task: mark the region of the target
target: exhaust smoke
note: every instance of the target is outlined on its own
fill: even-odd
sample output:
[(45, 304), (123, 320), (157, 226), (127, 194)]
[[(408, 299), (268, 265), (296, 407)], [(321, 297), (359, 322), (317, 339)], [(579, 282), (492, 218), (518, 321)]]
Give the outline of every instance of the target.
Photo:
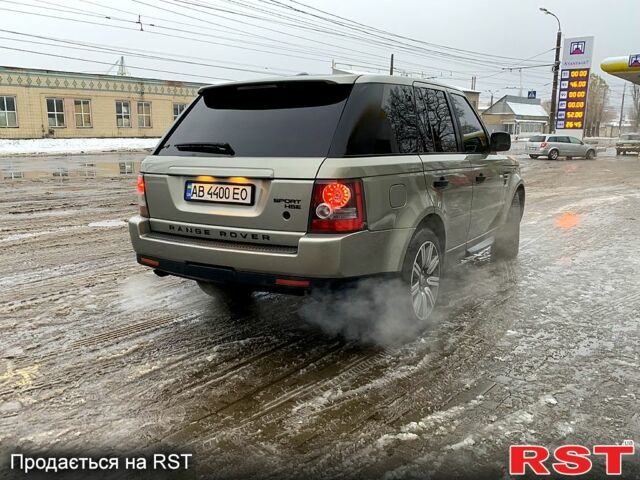
[(433, 314), (427, 322), (419, 322), (413, 314), (408, 285), (400, 279), (369, 279), (359, 282), (356, 286), (337, 291), (326, 291), (315, 295), (313, 299), (302, 306), (301, 315), (308, 323), (318, 326), (329, 335), (341, 335), (348, 340), (356, 340), (363, 343), (384, 346), (398, 345), (416, 337), (422, 331), (432, 323)]

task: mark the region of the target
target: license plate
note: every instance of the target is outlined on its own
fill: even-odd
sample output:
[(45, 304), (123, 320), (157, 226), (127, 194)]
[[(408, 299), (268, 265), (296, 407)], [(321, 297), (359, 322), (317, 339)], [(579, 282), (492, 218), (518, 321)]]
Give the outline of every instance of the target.
[(188, 201), (200, 201), (218, 203), (234, 204), (253, 205), (254, 198), (254, 185), (248, 184), (210, 183), (194, 182), (186, 182), (184, 199)]

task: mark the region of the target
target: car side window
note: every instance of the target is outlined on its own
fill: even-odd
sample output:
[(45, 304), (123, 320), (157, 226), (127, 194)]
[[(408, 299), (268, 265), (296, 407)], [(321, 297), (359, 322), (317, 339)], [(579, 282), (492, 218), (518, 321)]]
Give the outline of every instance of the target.
[(433, 134), (428, 115), (426, 93), (426, 89), (416, 87), (414, 90), (418, 124), (420, 137), (419, 152), (422, 153), (431, 153), (436, 151)]
[(577, 144), (582, 145), (582, 141), (574, 137), (569, 137), (570, 142), (574, 144)]
[(419, 121), (422, 131), (425, 151), (446, 152), (458, 152), (458, 147), (454, 129), (453, 120), (447, 99), (444, 91), (421, 87), (416, 88), (416, 101)]
[(384, 84), (364, 84), (355, 86), (344, 112), (334, 140), (331, 156), (389, 155), (396, 154), (414, 154), (418, 152), (419, 136), (412, 86)]
[(489, 143), (486, 132), (476, 114), (466, 98), (457, 94), (452, 94), (453, 104), (460, 123), (463, 140), (463, 144), (465, 153), (484, 152), (488, 150)]
[[(391, 130), (388, 140), (382, 137), (378, 139), (384, 143), (388, 142), (388, 153), (417, 153), (418, 147), (419, 135), (413, 90), (410, 86), (400, 85), (386, 85), (384, 91), (381, 108), (388, 120)], [(385, 125), (383, 121), (383, 131)]]
[(570, 143), (569, 137), (563, 136), (558, 136), (560, 137), (556, 137), (556, 142), (561, 143)]

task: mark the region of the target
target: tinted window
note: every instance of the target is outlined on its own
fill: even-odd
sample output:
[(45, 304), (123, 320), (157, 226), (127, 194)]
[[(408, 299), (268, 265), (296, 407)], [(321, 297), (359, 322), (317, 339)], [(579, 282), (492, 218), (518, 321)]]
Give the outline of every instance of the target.
[(452, 117), (446, 97), (446, 95), (443, 91), (420, 87), (416, 89), (416, 100), (422, 125), (431, 127), (430, 133), (433, 144), (433, 150), (429, 150), (429, 138), (425, 136), (425, 151), (448, 152), (457, 152), (458, 149)]
[(553, 137), (556, 139), (551, 141), (553, 141), (559, 143), (570, 143), (569, 138), (570, 137), (562, 136)]
[[(163, 142), (158, 152), (159, 155), (228, 155), (230, 151), (236, 156), (324, 157), (328, 153), (334, 133), (352, 86), (348, 85), (311, 81), (223, 86), (205, 90), (192, 107)], [(226, 145), (218, 154), (210, 148), (203, 152), (183, 145), (203, 144)]]
[(404, 154), (417, 153), (419, 138), (412, 87), (408, 86), (369, 83), (355, 85), (346, 107), (330, 155), (336, 157), (347, 156)]
[(419, 148), (421, 153), (425, 152), (429, 153), (437, 151), (436, 149), (427, 106), (428, 101), (427, 98), (427, 89), (417, 87), (415, 90), (415, 94), (417, 114), (421, 143), (420, 141)]
[(460, 123), (463, 140), (464, 151), (468, 153), (477, 152), (487, 152), (489, 144), (487, 136), (482, 125), (470, 104), (465, 97), (455, 94), (451, 95), (456, 113)]
[(533, 136), (528, 140), (531, 142), (544, 142), (545, 140), (545, 136)]

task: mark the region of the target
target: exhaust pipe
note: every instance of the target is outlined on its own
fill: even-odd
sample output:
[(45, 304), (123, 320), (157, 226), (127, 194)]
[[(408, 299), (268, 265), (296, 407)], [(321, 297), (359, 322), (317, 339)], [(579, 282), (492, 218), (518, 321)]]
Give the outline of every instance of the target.
[(159, 270), (155, 269), (153, 271), (157, 276), (161, 277), (165, 277), (169, 275), (169, 273)]

